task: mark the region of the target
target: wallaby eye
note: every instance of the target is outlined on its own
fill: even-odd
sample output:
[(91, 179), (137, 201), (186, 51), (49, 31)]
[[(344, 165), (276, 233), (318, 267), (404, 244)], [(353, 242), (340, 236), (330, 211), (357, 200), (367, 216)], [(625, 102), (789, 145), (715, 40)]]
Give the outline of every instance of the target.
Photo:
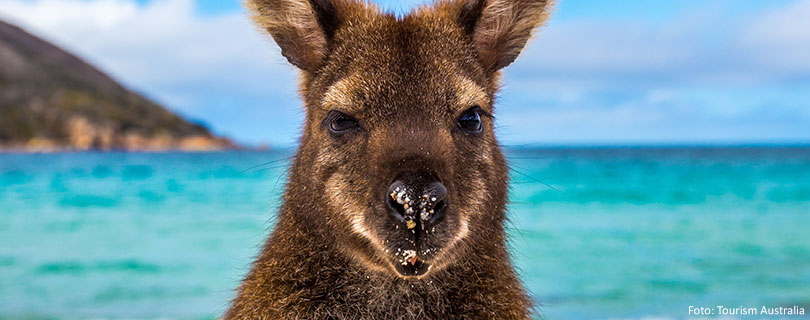
[(341, 134), (354, 129), (358, 127), (358, 122), (352, 117), (341, 112), (333, 110), (329, 112), (325, 121), (329, 128), (330, 132), (337, 134)]
[(473, 133), (477, 133), (481, 132), (483, 128), (481, 118), (481, 112), (480, 107), (476, 106), (469, 109), (462, 114), (458, 119), (458, 123), (461, 129), (467, 132)]

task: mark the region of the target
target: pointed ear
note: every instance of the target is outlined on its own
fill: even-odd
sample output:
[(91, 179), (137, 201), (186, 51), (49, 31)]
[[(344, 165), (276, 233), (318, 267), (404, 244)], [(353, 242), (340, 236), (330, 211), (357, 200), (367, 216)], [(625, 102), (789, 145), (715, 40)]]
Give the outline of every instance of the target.
[(534, 31), (546, 21), (553, 6), (553, 0), (450, 0), (449, 2), (439, 3), (436, 8), (440, 12), (453, 15), (458, 22), (470, 37), (482, 63), (489, 71), (494, 72), (511, 64), (518, 56)]
[(332, 0), (245, 0), (245, 5), (252, 14), (253, 20), (262, 28), (271, 34), (275, 41), (281, 49), (282, 54), (292, 64), (306, 71), (314, 72), (323, 63), (327, 53), (329, 40), (341, 23), (339, 12)]

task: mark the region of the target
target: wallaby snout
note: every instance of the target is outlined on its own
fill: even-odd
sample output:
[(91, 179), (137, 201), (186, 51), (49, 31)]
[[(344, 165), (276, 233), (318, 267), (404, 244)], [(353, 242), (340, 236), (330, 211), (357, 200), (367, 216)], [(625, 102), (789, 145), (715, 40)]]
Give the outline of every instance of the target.
[(406, 228), (415, 232), (419, 229), (424, 232), (424, 230), (437, 223), (444, 217), (444, 212), (447, 208), (447, 189), (441, 182), (437, 181), (430, 182), (430, 178), (427, 179), (421, 178), (421, 175), (409, 175), (409, 177), (396, 180), (388, 189), (388, 205), (390, 209), (391, 216), (397, 221), (403, 223)]
[(394, 267), (398, 273), (404, 276), (422, 276), (432, 268), (432, 262), (441, 246), (424, 240), (431, 237), (431, 231), (435, 231), (436, 226), (441, 223), (448, 208), (447, 193), (446, 187), (430, 175), (416, 173), (403, 176), (397, 180), (388, 188), (387, 201), (390, 217), (401, 226), (395, 232), (408, 239), (411, 246), (406, 246), (404, 251), (400, 250), (395, 255), (397, 262)]

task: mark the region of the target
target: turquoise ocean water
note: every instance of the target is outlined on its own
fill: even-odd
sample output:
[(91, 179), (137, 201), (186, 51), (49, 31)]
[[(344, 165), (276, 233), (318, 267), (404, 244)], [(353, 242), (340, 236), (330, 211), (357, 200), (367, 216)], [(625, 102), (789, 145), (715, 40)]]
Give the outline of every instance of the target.
[[(655, 147), (555, 148), (510, 150), (507, 155), (513, 168), (509, 227), (514, 261), (546, 319), (687, 319), (689, 306), (802, 306), (810, 312), (810, 147)], [(271, 226), (282, 188), (289, 152), (229, 152), (221, 153), (118, 153), (0, 154), (0, 319), (168, 318), (205, 319), (220, 315)]]

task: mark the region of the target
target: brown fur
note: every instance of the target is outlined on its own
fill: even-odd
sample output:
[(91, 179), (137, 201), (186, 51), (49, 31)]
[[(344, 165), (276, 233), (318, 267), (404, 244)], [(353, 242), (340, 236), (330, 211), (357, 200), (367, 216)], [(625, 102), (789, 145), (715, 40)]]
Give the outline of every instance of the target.
[[(508, 170), (493, 131), (492, 117), (483, 116), (483, 133), (464, 133), (457, 125), (458, 116), (474, 105), (492, 114), (499, 70), (512, 62), (547, 15), (549, 4), (542, 0), (445, 0), (401, 18), (382, 13), (370, 5), (350, 0), (246, 0), (258, 24), (273, 36), (290, 62), (302, 69), (301, 91), (306, 107), (306, 121), (276, 226), (242, 285), (225, 319), (525, 319), (531, 315), (531, 302), (512, 268), (506, 248), (504, 226)], [(431, 230), (423, 230), (418, 238), (386, 217), (385, 193), (389, 185), (404, 169), (433, 173), (447, 188), (448, 204), (444, 220)], [(396, 249), (413, 248), (431, 269), (421, 276), (402, 276), (394, 267), (403, 260)], [(359, 129), (348, 134), (332, 135), (324, 122), (330, 110), (338, 110), (357, 119)]]

